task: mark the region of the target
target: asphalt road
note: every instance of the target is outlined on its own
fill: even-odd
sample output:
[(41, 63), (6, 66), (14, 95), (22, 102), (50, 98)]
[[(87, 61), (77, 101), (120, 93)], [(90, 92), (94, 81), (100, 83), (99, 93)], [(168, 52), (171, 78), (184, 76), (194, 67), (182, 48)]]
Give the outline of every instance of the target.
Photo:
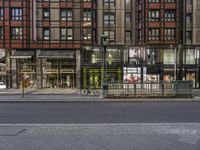
[(89, 103), (85, 102), (80, 102), (78, 103), (0, 103), (0, 123), (183, 123), (200, 122), (200, 103), (194, 102), (155, 102), (145, 103), (147, 102), (139, 103), (123, 103), (95, 102)]

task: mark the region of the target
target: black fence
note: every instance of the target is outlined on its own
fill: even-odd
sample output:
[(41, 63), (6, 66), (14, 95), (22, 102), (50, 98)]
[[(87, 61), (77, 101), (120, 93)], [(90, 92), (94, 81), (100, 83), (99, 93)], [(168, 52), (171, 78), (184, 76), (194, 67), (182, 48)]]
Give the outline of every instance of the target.
[(193, 97), (193, 85), (192, 81), (161, 81), (163, 82), (155, 83), (136, 83), (116, 82), (106, 82), (108, 83), (104, 84), (103, 93), (103, 97), (106, 98), (116, 98), (114, 97), (121, 98), (135, 98), (142, 97), (140, 98), (147, 97), (164, 97), (185, 98), (189, 98)]

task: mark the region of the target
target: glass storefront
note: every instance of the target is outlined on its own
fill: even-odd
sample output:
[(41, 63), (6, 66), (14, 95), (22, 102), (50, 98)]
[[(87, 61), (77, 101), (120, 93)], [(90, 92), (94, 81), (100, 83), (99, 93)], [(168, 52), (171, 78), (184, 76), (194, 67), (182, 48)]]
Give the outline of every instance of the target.
[(22, 78), (23, 80), (25, 89), (26, 88), (35, 88), (37, 87), (36, 78), (36, 60), (33, 58), (29, 59), (17, 59), (17, 67), (18, 65), (17, 70), (18, 74), (17, 79), (17, 84), (18, 88), (21, 88), (22, 86)]
[(75, 88), (76, 84), (75, 80), (76, 80), (75, 66), (75, 62), (74, 59), (42, 59), (42, 63), (43, 81), (43, 87), (46, 88)]

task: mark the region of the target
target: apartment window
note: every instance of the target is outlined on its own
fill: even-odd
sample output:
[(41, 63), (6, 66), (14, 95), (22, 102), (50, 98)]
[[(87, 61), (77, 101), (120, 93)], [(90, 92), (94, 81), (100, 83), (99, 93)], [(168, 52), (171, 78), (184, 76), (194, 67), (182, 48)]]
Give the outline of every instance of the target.
[(22, 9), (20, 8), (11, 8), (11, 20), (22, 20)]
[(73, 29), (71, 28), (61, 28), (61, 40), (73, 40)]
[(192, 23), (192, 14), (186, 14), (186, 23)]
[(149, 3), (157, 3), (161, 0), (148, 0)]
[(187, 44), (191, 44), (192, 42), (192, 32), (191, 31), (187, 31), (186, 34), (186, 42)]
[(22, 28), (20, 27), (12, 27), (11, 30), (11, 39), (16, 40), (22, 39)]
[(158, 10), (149, 10), (149, 21), (159, 21), (160, 19), (160, 11)]
[(164, 30), (165, 34), (165, 40), (175, 40), (176, 38), (176, 29), (172, 28), (168, 29), (166, 29)]
[(4, 13), (3, 12), (3, 8), (0, 8), (0, 20), (3, 20)]
[(176, 10), (165, 10), (165, 21), (175, 21), (176, 19)]
[(0, 40), (4, 39), (3, 38), (3, 27), (0, 27)]
[(125, 3), (126, 1), (126, 5), (131, 5), (131, 0), (126, 0)]
[(92, 13), (91, 9), (84, 9), (83, 16), (83, 20), (86, 21), (91, 21), (92, 19)]
[(49, 20), (50, 18), (50, 13), (49, 9), (43, 9), (43, 16), (44, 20)]
[(149, 36), (149, 40), (159, 40), (160, 36), (160, 32), (159, 29), (153, 28), (151, 29), (149, 29), (148, 36)]
[(104, 0), (104, 7), (111, 7), (111, 8), (115, 6), (115, 0)]
[(126, 23), (129, 23), (130, 25), (131, 21), (131, 13), (126, 13), (125, 15)]
[(108, 36), (109, 42), (109, 43), (113, 43), (115, 40), (115, 31), (104, 31), (104, 35)]
[(62, 21), (72, 21), (73, 16), (73, 12), (72, 9), (61, 9), (60, 17)]
[(114, 26), (115, 24), (115, 14), (113, 13), (105, 13), (104, 16), (104, 26), (110, 26), (110, 25)]
[(186, 0), (186, 5), (192, 5), (192, 0)]
[(175, 0), (165, 0), (166, 3), (175, 3), (177, 1)]
[(43, 31), (43, 39), (45, 40), (49, 40), (50, 38), (50, 29), (48, 28), (44, 28)]
[(131, 31), (126, 31), (125, 34), (125, 39), (126, 43), (131, 43)]
[(90, 28), (83, 28), (83, 38), (82, 36), (83, 40), (91, 40), (92, 38), (92, 29)]

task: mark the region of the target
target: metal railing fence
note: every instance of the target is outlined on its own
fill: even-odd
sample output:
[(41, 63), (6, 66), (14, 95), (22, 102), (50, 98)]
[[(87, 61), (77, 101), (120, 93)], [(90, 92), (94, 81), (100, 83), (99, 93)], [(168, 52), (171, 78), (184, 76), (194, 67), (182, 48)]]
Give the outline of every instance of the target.
[(156, 83), (150, 83), (146, 82), (142, 83), (134, 83), (122, 82), (116, 81), (118, 82), (106, 82), (108, 83), (104, 84), (103, 95), (105, 98), (108, 97), (112, 98), (117, 97), (128, 97), (132, 98), (141, 97), (176, 97), (189, 98), (193, 96), (193, 86), (192, 81), (174, 81), (166, 82), (168, 81), (163, 81)]

